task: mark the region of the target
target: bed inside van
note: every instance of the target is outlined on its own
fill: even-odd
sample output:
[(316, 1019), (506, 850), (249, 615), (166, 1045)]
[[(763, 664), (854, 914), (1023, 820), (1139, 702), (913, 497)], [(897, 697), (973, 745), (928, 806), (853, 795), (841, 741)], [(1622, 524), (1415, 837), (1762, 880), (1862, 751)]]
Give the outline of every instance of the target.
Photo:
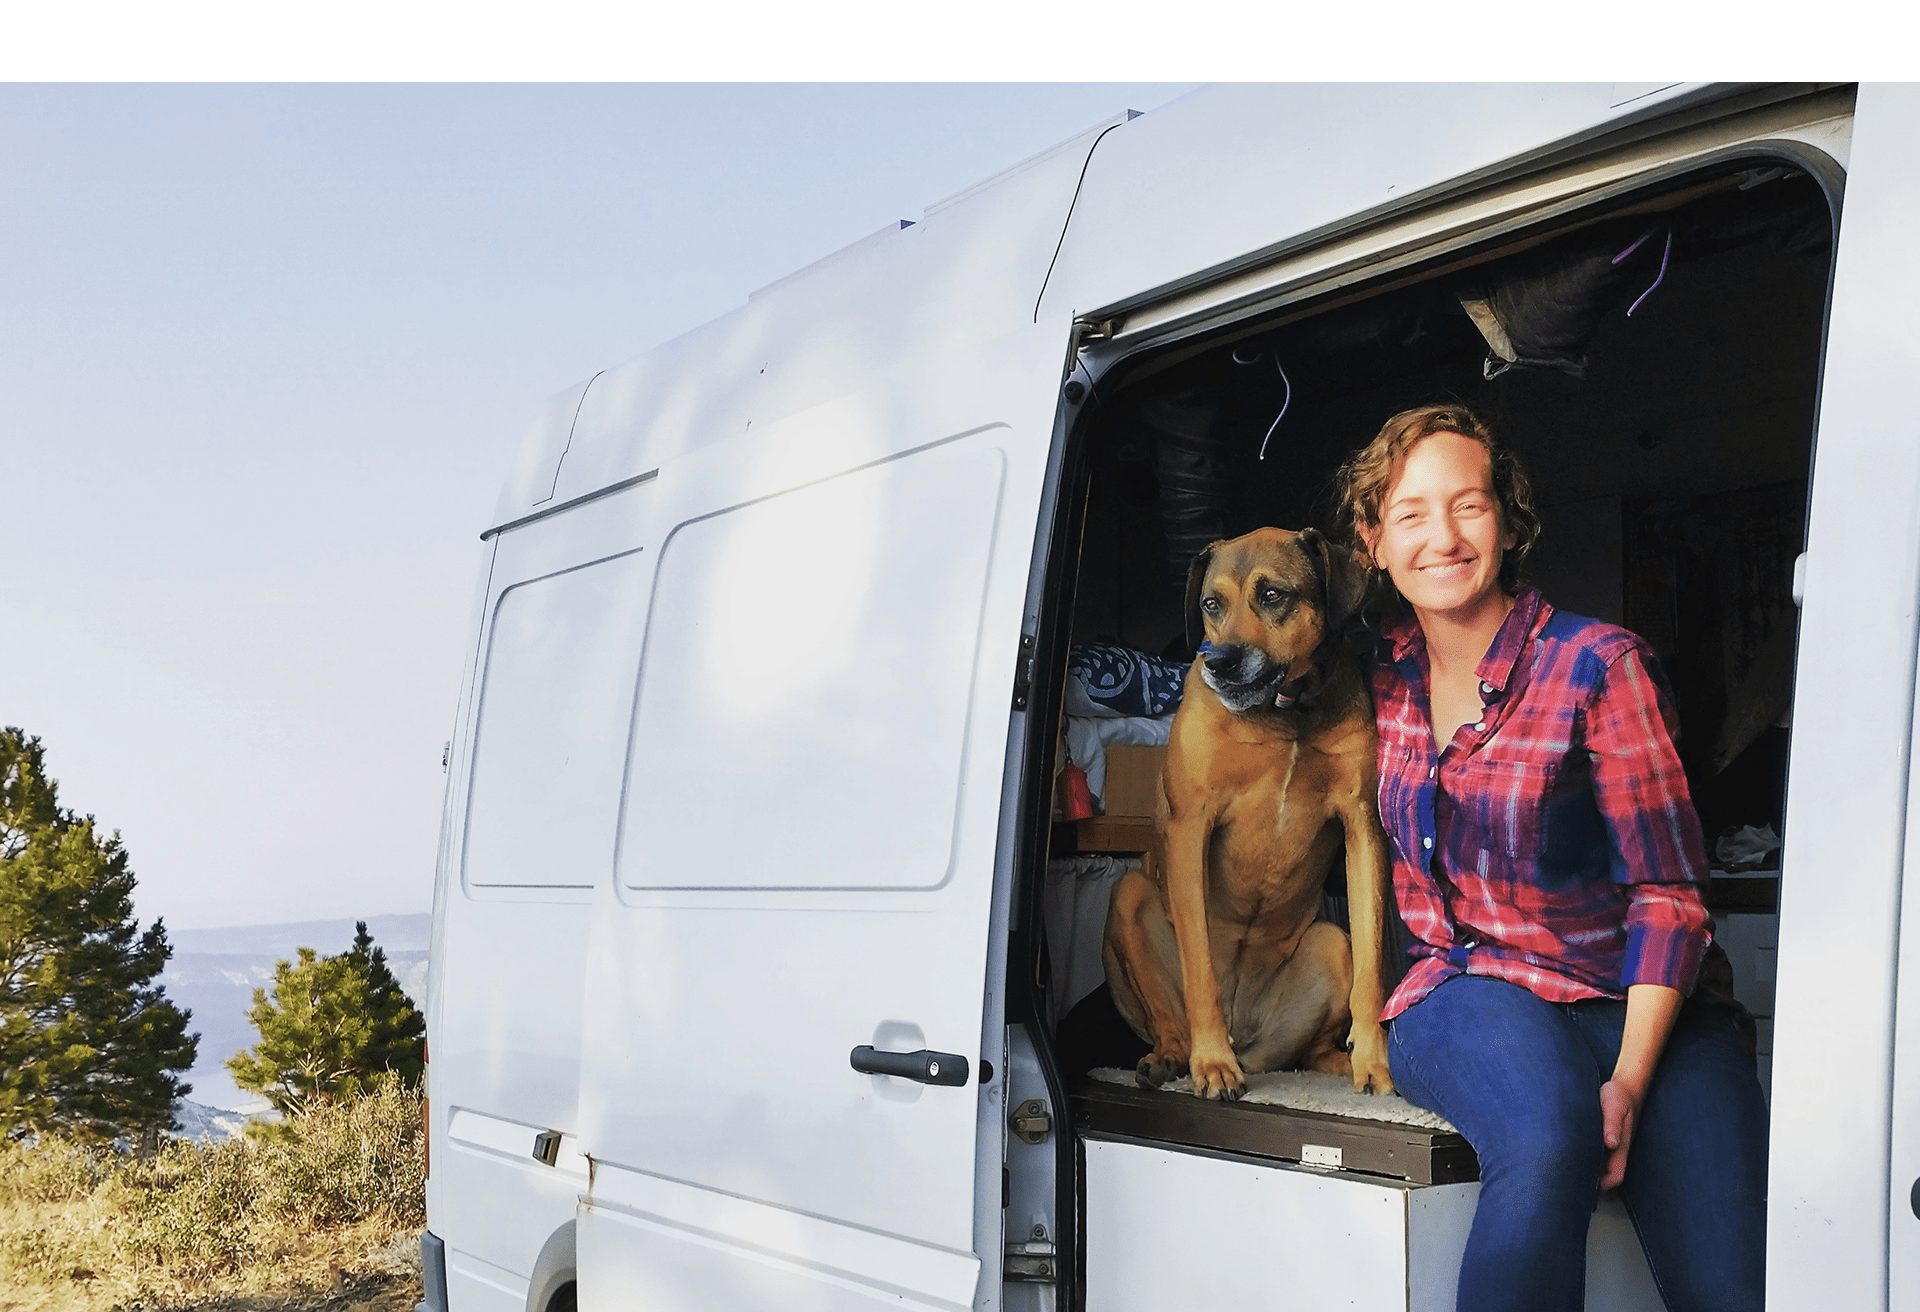
[[(1718, 941), (1701, 984), (1729, 994), (1745, 1007), (1763, 1089), (1768, 1077), (1787, 754), (1791, 740), (1798, 561), (1803, 550), (1835, 214), (1828, 181), (1771, 156), (1731, 160), (1377, 277), (1355, 276), (1336, 292), (1139, 351), (1093, 382), (1068, 456), (1062, 494), (1070, 544), (1052, 589), (1066, 651), (1052, 671), (1059, 728), (1047, 777), (1051, 823), (1044, 869), (1028, 871), (1026, 952), (1042, 1044), (1071, 1097), (1089, 1243), (1099, 1243), (1088, 1148), (1201, 1153), (1236, 1162), (1329, 1165), (1420, 1186), (1476, 1179), (1471, 1150), (1449, 1130), (1239, 1104), (1202, 1103), (1187, 1092), (1136, 1088), (1131, 1067), (1144, 1051), (1107, 996), (1100, 953), (1109, 889), (1149, 848), (1159, 758), (1191, 656), (1182, 616), (1187, 565), (1208, 543), (1266, 525), (1333, 530), (1332, 473), (1396, 411), (1439, 400), (1470, 404), (1530, 471), (1544, 528), (1528, 574), (1555, 606), (1623, 625), (1649, 640), (1677, 701), (1681, 753), (1713, 866), (1708, 898)], [(1389, 926), (1389, 984), (1406, 968), (1404, 930)], [(1338, 921), (1345, 914), (1337, 862), (1322, 914)]]

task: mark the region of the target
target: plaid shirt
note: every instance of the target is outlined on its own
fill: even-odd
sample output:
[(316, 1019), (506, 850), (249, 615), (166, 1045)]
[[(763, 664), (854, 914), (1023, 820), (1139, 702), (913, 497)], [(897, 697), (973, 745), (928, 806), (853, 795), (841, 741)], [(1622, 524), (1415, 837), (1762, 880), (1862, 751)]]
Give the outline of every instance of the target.
[(1379, 810), (1394, 850), (1394, 886), (1399, 910), (1413, 937), (1414, 964), (1389, 1001), (1382, 1019), (1398, 1016), (1447, 978), (1464, 972), (1507, 979), (1552, 1002), (1622, 996), (1628, 984), (1651, 982), (1691, 992), (1713, 926), (1701, 896), (1707, 867), (1700, 828), (1673, 743), (1674, 716), (1645, 642), (1621, 628), (1556, 610), (1529, 588), (1518, 599), (1478, 668), (1484, 713), (1437, 753), (1429, 716), (1428, 667), (1423, 636), (1411, 617), (1387, 630), (1371, 674), (1378, 726)]

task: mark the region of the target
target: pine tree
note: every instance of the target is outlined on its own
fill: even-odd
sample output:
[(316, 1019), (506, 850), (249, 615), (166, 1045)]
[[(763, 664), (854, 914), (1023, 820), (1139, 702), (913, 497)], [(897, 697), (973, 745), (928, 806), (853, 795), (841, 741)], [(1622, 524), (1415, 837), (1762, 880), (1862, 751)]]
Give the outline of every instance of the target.
[(320, 957), (312, 947), (300, 947), (296, 959), (276, 964), (271, 990), (256, 987), (248, 1016), (261, 1037), (254, 1048), (229, 1057), (227, 1065), (237, 1086), (262, 1094), (281, 1115), (296, 1115), (327, 1098), (361, 1092), (362, 1059), (372, 1039), (372, 1022), (364, 981), (344, 956)]
[(402, 990), (364, 924), (359, 921), (353, 946), (340, 955), (323, 957), (310, 947), (299, 948), (296, 959), (277, 963), (271, 989), (257, 988), (248, 1015), (261, 1037), (253, 1049), (233, 1055), (226, 1064), (238, 1086), (262, 1094), (282, 1115), (297, 1115), (322, 1101), (364, 1093), (384, 1078), (417, 1084), (424, 1066), (424, 1021)]
[(141, 931), (131, 903), (136, 879), (118, 835), (100, 836), (94, 821), (61, 808), (40, 740), (12, 727), (0, 729), (0, 1136), (13, 1138), (56, 1130), (94, 1141), (127, 1138), (149, 1141), (171, 1126), (175, 1099), (191, 1090), (177, 1075), (192, 1065), (198, 1039), (186, 1030), (190, 1014), (168, 1001), (157, 979), (171, 952), (161, 921)]
[(408, 1087), (417, 1085), (424, 1072), (425, 1054), (424, 1046), (425, 1020), (400, 985), (386, 961), (384, 950), (374, 944), (365, 921), (356, 922), (356, 935), (346, 957), (366, 980), (373, 1028), (366, 1061), (370, 1069), (394, 1071)]

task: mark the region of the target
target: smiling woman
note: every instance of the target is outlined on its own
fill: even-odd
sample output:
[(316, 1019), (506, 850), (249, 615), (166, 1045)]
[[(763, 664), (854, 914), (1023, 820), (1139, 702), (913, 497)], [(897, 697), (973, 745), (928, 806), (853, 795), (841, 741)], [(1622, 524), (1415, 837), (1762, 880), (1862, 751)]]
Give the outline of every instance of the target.
[[(1501, 584), (1503, 555), (1516, 539), (1495, 496), (1487, 449), (1473, 438), (1442, 429), (1419, 441), (1401, 461), (1387, 501), (1366, 541), (1376, 567), (1385, 571), (1418, 618), (1436, 659), (1431, 704), (1435, 740), (1450, 739), (1461, 726), (1481, 718), (1475, 668), (1482, 637), (1494, 631), (1514, 606), (1514, 594)], [(1438, 652), (1453, 646), (1462, 659), (1442, 672)]]
[[(1540, 530), (1530, 479), (1510, 452), (1494, 443), (1483, 422), (1466, 407), (1455, 405), (1432, 405), (1405, 411), (1389, 420), (1374, 441), (1355, 454), (1338, 475), (1343, 503), (1370, 516), (1365, 525), (1354, 525), (1368, 540), (1396, 553), (1426, 545), (1427, 556), (1415, 564), (1429, 572), (1459, 562), (1462, 555), (1496, 556), (1502, 588), (1513, 593)], [(1446, 526), (1464, 535), (1497, 507), (1502, 535), (1498, 553), (1483, 541), (1470, 553), (1431, 540), (1435, 520), (1444, 518)], [(1478, 445), (1485, 457), (1462, 445), (1463, 441)]]
[(1474, 669), (1488, 633), (1512, 610), (1527, 553), (1540, 532), (1528, 478), (1511, 454), (1495, 444), (1483, 423), (1463, 406), (1432, 405), (1400, 413), (1342, 470), (1339, 480), (1353, 530), (1377, 570), (1389, 575), (1400, 597), (1417, 613), (1431, 650), (1461, 649), (1452, 678), (1435, 674), (1431, 707), (1436, 740), (1481, 717)]
[(1601, 1191), (1619, 1188), (1672, 1308), (1759, 1307), (1763, 1296), (1766, 1110), (1752, 1064), (1730, 1016), (1703, 995), (1688, 1003), (1709, 940), (1704, 843), (1672, 739), (1673, 709), (1643, 640), (1619, 627), (1556, 610), (1536, 590), (1520, 587), (1527, 477), (1464, 407), (1430, 406), (1396, 415), (1343, 471), (1344, 510), (1364, 549), (1412, 614), (1386, 631), (1389, 648), (1374, 665), (1381, 811), (1395, 848), (1395, 893), (1417, 960), (1387, 1006), (1393, 1079), (1406, 1096), (1459, 1126), (1480, 1157), (1484, 1184), (1459, 1275), (1459, 1306), (1478, 1309), (1581, 1308), (1588, 1221)]

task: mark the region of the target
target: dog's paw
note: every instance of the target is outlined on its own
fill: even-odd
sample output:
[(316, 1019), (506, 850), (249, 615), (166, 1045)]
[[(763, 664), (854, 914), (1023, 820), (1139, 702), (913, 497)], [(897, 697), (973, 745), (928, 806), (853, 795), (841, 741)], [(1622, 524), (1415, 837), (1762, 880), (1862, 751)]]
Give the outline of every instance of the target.
[(1156, 1088), (1187, 1073), (1188, 1063), (1184, 1055), (1173, 1052), (1156, 1049), (1140, 1060), (1136, 1067), (1136, 1081), (1141, 1087)]
[(1197, 1048), (1191, 1059), (1190, 1068), (1195, 1094), (1205, 1100), (1238, 1100), (1245, 1093), (1245, 1078), (1241, 1066), (1229, 1047), (1223, 1047), (1214, 1052)]
[(1380, 1095), (1392, 1094), (1394, 1090), (1383, 1031), (1377, 1031), (1371, 1035), (1354, 1034), (1354, 1047), (1351, 1054), (1351, 1075), (1355, 1091)]

